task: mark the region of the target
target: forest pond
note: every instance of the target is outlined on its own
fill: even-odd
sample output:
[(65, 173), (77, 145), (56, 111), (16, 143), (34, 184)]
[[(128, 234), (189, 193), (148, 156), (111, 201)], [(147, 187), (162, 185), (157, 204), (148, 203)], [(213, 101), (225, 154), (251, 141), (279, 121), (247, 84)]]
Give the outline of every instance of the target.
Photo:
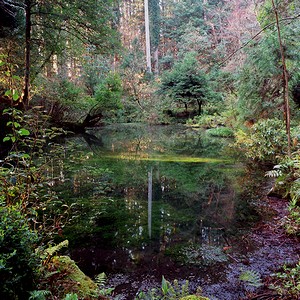
[(54, 185), (57, 192), (72, 212), (72, 220), (64, 230), (64, 237), (70, 240), (70, 254), (84, 272), (92, 277), (104, 271), (108, 278), (108, 285), (115, 286), (114, 299), (133, 299), (141, 291), (160, 285), (162, 276), (169, 280), (188, 280), (194, 290), (205, 282), (213, 283), (222, 280), (222, 269), (228, 262), (227, 250), (236, 236), (246, 229), (251, 215), (245, 193), (245, 185), (249, 186), (243, 165), (233, 157), (229, 139), (212, 137), (201, 130), (178, 126), (113, 125), (94, 130), (85, 135), (68, 138), (64, 143), (64, 159), (60, 158), (54, 169), (60, 184)]

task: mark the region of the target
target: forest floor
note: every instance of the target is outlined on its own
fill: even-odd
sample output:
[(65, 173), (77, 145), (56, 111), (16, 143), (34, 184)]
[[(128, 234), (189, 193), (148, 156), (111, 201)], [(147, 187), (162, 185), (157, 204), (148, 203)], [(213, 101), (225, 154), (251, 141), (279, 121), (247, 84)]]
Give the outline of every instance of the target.
[[(232, 246), (232, 253), (229, 255), (232, 262), (225, 268), (226, 280), (213, 284), (202, 285), (203, 293), (211, 299), (216, 299), (220, 300), (225, 299), (229, 300), (248, 299), (284, 299), (268, 288), (272, 278), (272, 274), (274, 274), (285, 264), (290, 265), (294, 265), (299, 261), (300, 255), (300, 242), (299, 238), (287, 235), (282, 225), (284, 219), (288, 213), (288, 201), (281, 198), (265, 196), (261, 201), (258, 208), (262, 218), (250, 232), (244, 236)], [(247, 271), (253, 272), (260, 275), (262, 287), (256, 288), (239, 279), (241, 273)]]

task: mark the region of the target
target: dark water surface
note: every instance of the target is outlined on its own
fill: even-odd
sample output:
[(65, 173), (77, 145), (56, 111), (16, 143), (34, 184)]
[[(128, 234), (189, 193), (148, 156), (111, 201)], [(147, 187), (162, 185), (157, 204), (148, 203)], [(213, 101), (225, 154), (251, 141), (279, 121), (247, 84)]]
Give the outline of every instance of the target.
[(248, 205), (250, 194), (244, 193), (249, 187), (249, 179), (245, 173), (243, 165), (233, 158), (228, 139), (211, 137), (201, 131), (181, 126), (171, 126), (115, 125), (92, 131), (88, 135), (70, 138), (66, 142), (65, 157), (57, 168), (61, 184), (56, 186), (57, 193), (66, 200), (73, 212), (73, 220), (64, 230), (64, 236), (70, 240), (71, 255), (85, 273), (92, 277), (102, 272), (108, 276), (108, 284), (116, 287), (114, 299), (134, 299), (139, 290), (145, 290), (159, 285), (163, 275), (169, 280), (190, 280), (192, 291), (199, 285), (216, 283), (224, 280), (224, 268), (228, 262), (232, 241), (245, 231), (253, 217)]

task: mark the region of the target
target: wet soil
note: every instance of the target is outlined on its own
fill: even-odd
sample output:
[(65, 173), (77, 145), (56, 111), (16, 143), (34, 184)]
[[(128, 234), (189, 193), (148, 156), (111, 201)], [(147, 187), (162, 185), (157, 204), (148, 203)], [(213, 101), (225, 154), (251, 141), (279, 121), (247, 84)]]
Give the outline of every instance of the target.
[[(288, 212), (288, 201), (281, 198), (265, 196), (259, 202), (257, 209), (262, 219), (249, 231), (243, 235), (228, 240), (224, 251), (228, 257), (228, 262), (199, 267), (176, 263), (169, 257), (164, 255), (160, 252), (152, 253), (157, 245), (145, 249), (145, 255), (137, 260), (128, 258), (128, 253), (123, 249), (116, 249), (113, 253), (104, 247), (85, 248), (75, 251), (72, 255), (84, 272), (91, 276), (101, 271), (108, 274), (107, 287), (116, 287), (111, 299), (126, 300), (134, 299), (140, 291), (146, 291), (160, 287), (162, 275), (171, 282), (177, 278), (181, 284), (188, 280), (191, 291), (195, 292), (197, 287), (201, 287), (204, 295), (213, 300), (264, 299), (278, 299), (271, 290), (267, 290), (267, 282), (272, 274), (276, 272), (283, 264), (294, 264), (299, 260), (300, 252), (300, 246), (299, 239), (286, 235), (282, 223)], [(256, 288), (250, 286), (240, 280), (239, 276), (246, 271), (256, 272), (261, 278), (263, 286)], [(99, 270), (98, 265), (111, 267)], [(80, 258), (84, 257), (84, 265), (80, 265)]]
[[(299, 261), (300, 253), (300, 242), (298, 238), (287, 235), (282, 226), (282, 222), (287, 215), (287, 211), (288, 201), (280, 198), (267, 196), (262, 199), (258, 208), (262, 217), (262, 219), (248, 234), (244, 236), (232, 246), (232, 253), (229, 254), (232, 262), (222, 271), (225, 273), (225, 281), (214, 284), (202, 284), (204, 294), (213, 299), (271, 299), (282, 299), (268, 289), (267, 284), (271, 275), (275, 273), (284, 264), (294, 264)], [(240, 274), (246, 271), (255, 271), (260, 275), (263, 285), (259, 288), (254, 288), (242, 283), (239, 279)]]

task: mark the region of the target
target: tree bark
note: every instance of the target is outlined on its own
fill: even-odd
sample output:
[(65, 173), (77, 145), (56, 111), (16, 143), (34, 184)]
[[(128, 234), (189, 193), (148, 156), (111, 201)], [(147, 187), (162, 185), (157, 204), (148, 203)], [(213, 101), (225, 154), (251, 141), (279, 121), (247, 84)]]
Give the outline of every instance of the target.
[(197, 99), (198, 109), (198, 116), (200, 116), (202, 112), (202, 101)]
[(149, 17), (149, 5), (148, 0), (144, 0), (144, 4), (145, 20), (145, 28), (146, 46), (146, 58), (147, 68), (147, 72), (151, 73), (152, 72), (151, 65), (151, 60), (150, 43), (150, 34)]
[(285, 58), (283, 45), (281, 36), (281, 32), (279, 22), (279, 18), (277, 9), (275, 5), (274, 0), (272, 0), (272, 4), (275, 15), (278, 37), (280, 48), (281, 57), (283, 69), (283, 76), (284, 84), (283, 88), (284, 94), (284, 111), (286, 127), (286, 130), (288, 142), (288, 156), (291, 157), (291, 145), (290, 124), (290, 111), (289, 98), (288, 77), (288, 73), (287, 71)]
[(159, 70), (158, 57), (158, 47), (155, 48), (157, 49), (155, 49), (153, 54), (154, 60), (154, 74), (158, 75), (159, 74)]
[(31, 0), (25, 0), (25, 69), (24, 84), (24, 88), (22, 101), (25, 108), (28, 106), (29, 102), (30, 80), (30, 58), (31, 52), (30, 54), (31, 46)]

